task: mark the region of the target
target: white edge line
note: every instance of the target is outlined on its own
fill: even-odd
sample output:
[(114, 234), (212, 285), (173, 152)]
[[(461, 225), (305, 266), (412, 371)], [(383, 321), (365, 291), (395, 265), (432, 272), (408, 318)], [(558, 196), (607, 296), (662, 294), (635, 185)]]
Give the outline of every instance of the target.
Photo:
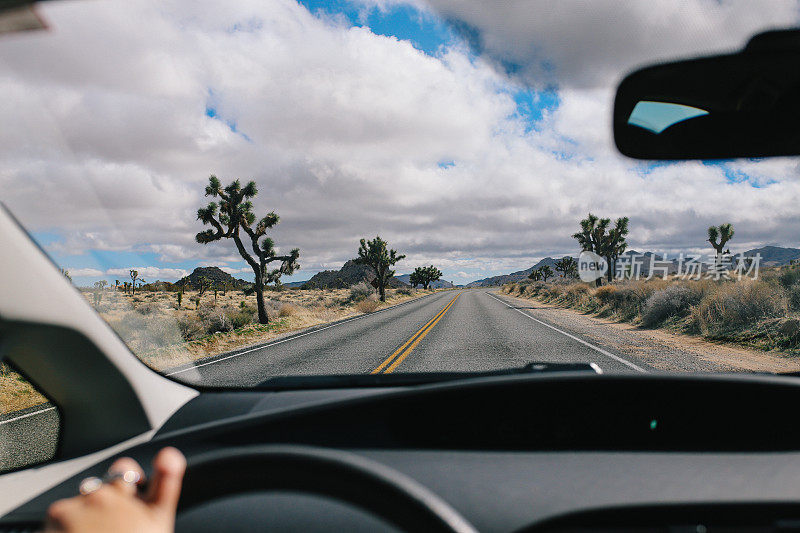
[(353, 317), (333, 324), (282, 339), (263, 345), (252, 348), (212, 361), (192, 366), (188, 368), (168, 373), (162, 374), (165, 376), (170, 376), (199, 368), (205, 366), (218, 363), (233, 358), (255, 351), (267, 348), (293, 340), (353, 321), (377, 314), (381, 312), (390, 310), (412, 302), (421, 300), (421, 299), (432, 295), (425, 295), (421, 298), (417, 298), (388, 307), (375, 312)]
[(22, 419), (30, 417), (39, 414), (52, 410), (56, 409), (55, 405), (47, 408), (36, 411), (22, 415), (6, 420), (0, 421), (0, 426), (6, 424)]
[(491, 297), (528, 318), (562, 334), (586, 346), (591, 348), (604, 355), (633, 369), (639, 372), (646, 373), (648, 372), (639, 366), (613, 354), (603, 349), (573, 335), (547, 323), (535, 318), (519, 309), (512, 306), (501, 299), (488, 292), (485, 293)]

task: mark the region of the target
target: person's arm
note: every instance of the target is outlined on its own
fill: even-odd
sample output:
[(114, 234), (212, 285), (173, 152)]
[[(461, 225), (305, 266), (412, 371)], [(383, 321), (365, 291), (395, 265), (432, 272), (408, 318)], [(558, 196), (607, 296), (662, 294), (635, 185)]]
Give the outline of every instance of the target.
[(139, 495), (137, 486), (144, 482), (144, 474), (141, 468), (132, 458), (121, 458), (112, 465), (109, 471), (112, 480), (85, 494), (53, 503), (48, 510), (46, 532), (61, 531), (87, 533), (111, 532), (120, 533), (134, 532), (141, 533), (165, 533), (174, 531), (176, 511), (186, 465), (185, 457), (176, 448), (163, 448), (153, 460), (153, 475), (146, 494)]

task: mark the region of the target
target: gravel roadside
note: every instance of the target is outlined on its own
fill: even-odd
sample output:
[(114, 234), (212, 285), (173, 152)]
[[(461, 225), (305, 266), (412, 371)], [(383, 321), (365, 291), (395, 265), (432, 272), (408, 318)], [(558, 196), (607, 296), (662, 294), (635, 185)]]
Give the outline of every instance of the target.
[(634, 361), (639, 360), (656, 369), (666, 371), (707, 372), (760, 372), (775, 373), (800, 372), (800, 358), (775, 352), (758, 351), (730, 344), (715, 343), (696, 337), (676, 334), (663, 330), (642, 328), (635, 325), (598, 318), (567, 308), (540, 302), (536, 300), (513, 297), (496, 291), (497, 296), (537, 318), (598, 344), (622, 355), (627, 355)]

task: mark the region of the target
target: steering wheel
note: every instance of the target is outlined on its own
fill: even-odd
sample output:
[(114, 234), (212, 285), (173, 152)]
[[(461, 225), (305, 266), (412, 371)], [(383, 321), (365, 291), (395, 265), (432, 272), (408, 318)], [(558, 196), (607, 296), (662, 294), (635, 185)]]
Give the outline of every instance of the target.
[(243, 447), (225, 448), (190, 457), (178, 508), (179, 514), (199, 505), (227, 496), (252, 492), (290, 490), (329, 497), (349, 503), (368, 511), (405, 530), (458, 533), (476, 533), (476, 529), (445, 501), (414, 480), (384, 465), (350, 453), (335, 450), (301, 446), (256, 445)]

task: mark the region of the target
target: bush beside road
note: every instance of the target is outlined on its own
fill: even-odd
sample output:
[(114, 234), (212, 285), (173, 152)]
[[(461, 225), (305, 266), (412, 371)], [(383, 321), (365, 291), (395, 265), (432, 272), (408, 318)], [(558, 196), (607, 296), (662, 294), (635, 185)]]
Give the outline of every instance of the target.
[(571, 308), (584, 313), (650, 328), (663, 328), (673, 332), (701, 337), (709, 340), (730, 342), (764, 350), (777, 350), (793, 355), (800, 355), (800, 267), (793, 265), (784, 267), (763, 269), (759, 280), (750, 279), (715, 281), (708, 279), (697, 280), (663, 279), (618, 281), (612, 284), (596, 287), (580, 282), (561, 280), (550, 283), (527, 281), (503, 285), (501, 291), (506, 294)]

